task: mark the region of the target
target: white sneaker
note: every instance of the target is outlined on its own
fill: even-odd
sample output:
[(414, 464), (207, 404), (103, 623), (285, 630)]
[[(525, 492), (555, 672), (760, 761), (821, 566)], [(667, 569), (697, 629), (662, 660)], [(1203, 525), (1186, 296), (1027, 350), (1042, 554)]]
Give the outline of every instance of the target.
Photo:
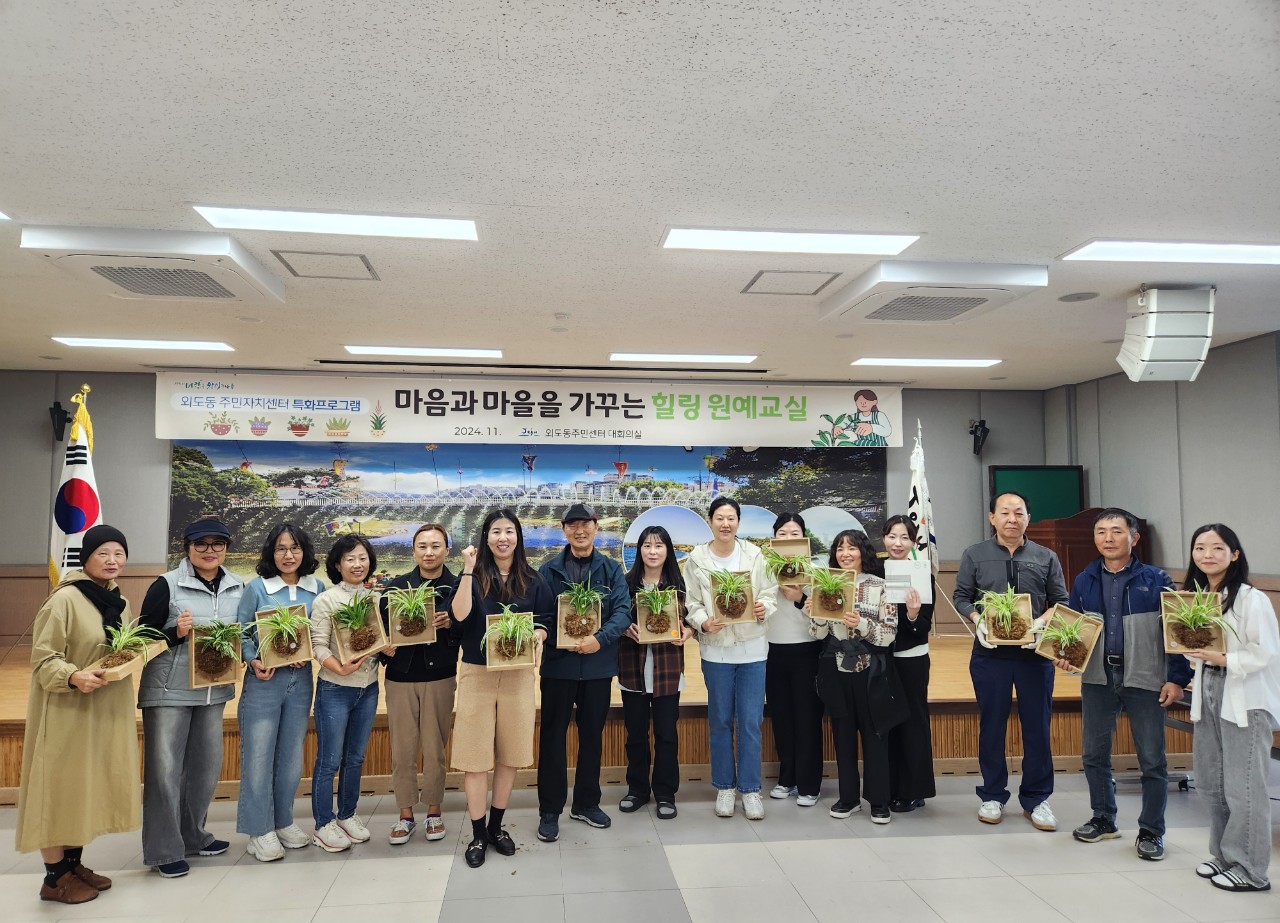
[(358, 815), (354, 815), (345, 819), (339, 818), (335, 821), (352, 843), (365, 843), (371, 838), (371, 834), (361, 820)]
[(1050, 806), (1048, 801), (1041, 802), (1031, 813), (1024, 810), (1024, 816), (1028, 818), (1033, 826), (1039, 830), (1050, 832), (1056, 831), (1057, 827), (1056, 818)]
[(715, 809), (716, 815), (720, 817), (731, 817), (734, 815), (736, 803), (736, 792), (733, 788), (724, 790), (719, 790), (716, 798)]
[(797, 794), (797, 790), (794, 786), (789, 788), (780, 784), (774, 786), (770, 793), (770, 797), (774, 799), (784, 799)]
[(747, 819), (754, 821), (763, 820), (765, 816), (764, 804), (759, 792), (751, 792), (742, 794), (742, 800), (744, 808), (744, 813)]
[(284, 828), (278, 828), (275, 832), (280, 843), (285, 849), (300, 849), (312, 844), (312, 837), (305, 832), (294, 823)]
[(250, 837), (247, 849), (248, 853), (263, 862), (268, 862), (283, 859), (285, 854), (284, 848), (273, 830), (263, 835), (254, 837)]
[(424, 825), (424, 835), (426, 840), (431, 841), (437, 841), (443, 839), (446, 835), (446, 829), (443, 821), (441, 815), (429, 815)]
[(1002, 820), (1004, 807), (1000, 802), (992, 800), (983, 802), (978, 810), (978, 819), (982, 822), (990, 824), (999, 824)]
[(352, 843), (339, 827), (336, 821), (331, 821), (314, 832), (313, 839), (314, 844), (328, 852), (340, 852), (349, 849)]
[(816, 805), (819, 800), (819, 795), (798, 795), (797, 800), (797, 805), (801, 807), (810, 807)]

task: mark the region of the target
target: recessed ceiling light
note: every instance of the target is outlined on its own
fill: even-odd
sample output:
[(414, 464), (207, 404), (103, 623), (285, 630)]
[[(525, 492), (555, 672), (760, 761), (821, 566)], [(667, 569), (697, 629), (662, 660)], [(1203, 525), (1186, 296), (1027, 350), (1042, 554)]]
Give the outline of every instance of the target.
[(1273, 265), (1280, 264), (1280, 244), (1205, 243), (1128, 240), (1093, 240), (1062, 255), (1061, 260), (1196, 263), (1266, 264)]
[(477, 241), (476, 222), (466, 219), (336, 213), (311, 211), (193, 206), (211, 225), (217, 228), (409, 238), (432, 238)]
[(1058, 298), (1059, 302), (1070, 303), (1087, 301), (1098, 297), (1099, 293), (1095, 292), (1078, 292), (1064, 295)]
[(234, 347), (222, 342), (200, 341), (127, 339), (80, 337), (51, 337), (56, 341), (65, 345), (81, 347), (183, 350), (234, 351)]
[(673, 228), (667, 230), (662, 243), (663, 248), (672, 249), (790, 253), (897, 255), (919, 239), (919, 235), (901, 234), (865, 234), (861, 233), (718, 229), (710, 228)]
[(747, 364), (755, 361), (758, 357), (754, 355), (673, 354), (647, 353), (610, 353), (610, 361), (619, 362), (654, 362), (677, 363), (742, 364)]
[(363, 346), (347, 345), (343, 347), (350, 353), (356, 355), (377, 355), (429, 357), (474, 358), (488, 358), (499, 359), (503, 358), (503, 351), (498, 349), (394, 346)]
[(850, 364), (856, 366), (887, 366), (910, 367), (963, 368), (983, 368), (997, 365), (1003, 360), (995, 359), (896, 358), (863, 357)]

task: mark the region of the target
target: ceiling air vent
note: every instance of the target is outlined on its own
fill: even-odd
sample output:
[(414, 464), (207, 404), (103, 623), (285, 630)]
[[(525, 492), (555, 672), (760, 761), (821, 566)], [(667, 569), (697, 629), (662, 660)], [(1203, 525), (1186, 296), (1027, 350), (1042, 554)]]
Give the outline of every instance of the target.
[(915, 324), (958, 323), (994, 309), (1047, 284), (1047, 267), (1031, 265), (895, 261), (881, 261), (876, 266), (824, 301), (821, 306), (821, 319), (855, 319), (878, 323)]
[(284, 286), (241, 245), (227, 234), (203, 232), (174, 232), (131, 229), (24, 227), (20, 247), (35, 251), (110, 297), (132, 300), (211, 300), (246, 303), (284, 301)]

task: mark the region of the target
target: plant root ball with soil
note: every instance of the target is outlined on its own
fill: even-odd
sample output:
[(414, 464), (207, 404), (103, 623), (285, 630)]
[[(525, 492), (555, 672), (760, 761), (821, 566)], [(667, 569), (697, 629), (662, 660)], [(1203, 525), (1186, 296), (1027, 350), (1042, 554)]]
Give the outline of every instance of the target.
[(425, 620), (416, 619), (410, 620), (400, 619), (398, 630), (403, 637), (414, 637), (420, 635), (426, 630), (427, 624)]
[(844, 597), (840, 594), (834, 594), (820, 589), (816, 594), (816, 600), (820, 609), (827, 612), (836, 613), (842, 612), (844, 607)]
[(663, 610), (654, 611), (650, 610), (646, 616), (645, 621), (645, 627), (648, 632), (654, 634), (665, 634), (670, 631), (670, 615)]
[(365, 651), (376, 643), (378, 635), (373, 627), (366, 625), (351, 632), (350, 637), (351, 649), (355, 652)]
[(1208, 627), (1192, 629), (1184, 625), (1176, 624), (1171, 627), (1171, 633), (1181, 646), (1190, 650), (1201, 650), (1211, 647), (1215, 641), (1213, 631)]
[(123, 650), (111, 654), (100, 663), (99, 668), (104, 669), (108, 669), (120, 666), (132, 660), (137, 656), (137, 652), (130, 650)]
[(211, 648), (203, 648), (196, 654), (195, 665), (198, 672), (209, 678), (217, 678), (226, 672), (233, 662), (233, 658), (229, 656)]
[(1083, 668), (1087, 653), (1087, 647), (1084, 642), (1078, 640), (1063, 647), (1060, 642), (1054, 642), (1054, 648), (1058, 658), (1068, 661), (1072, 666), (1078, 670)]
[(1003, 640), (1016, 640), (1024, 638), (1030, 628), (1030, 622), (1022, 614), (1015, 614), (1011, 621), (1009, 634), (1005, 634), (998, 619), (987, 619), (987, 631), (990, 636)]
[(291, 640), (286, 636), (282, 634), (278, 634), (272, 639), (271, 646), (273, 651), (278, 655), (283, 657), (287, 657), (297, 653), (300, 647), (300, 640), (296, 639)]
[(739, 596), (728, 599), (718, 599), (718, 606), (725, 617), (729, 619), (737, 619), (742, 617), (746, 610), (747, 604), (747, 600), (745, 596)]
[(494, 642), (494, 651), (505, 660), (513, 660), (523, 653), (525, 645), (521, 644), (517, 646), (517, 642), (513, 639), (500, 639)]
[(594, 614), (591, 610), (585, 613), (573, 613), (566, 617), (564, 623), (565, 634), (574, 639), (581, 639), (593, 634), (594, 626)]

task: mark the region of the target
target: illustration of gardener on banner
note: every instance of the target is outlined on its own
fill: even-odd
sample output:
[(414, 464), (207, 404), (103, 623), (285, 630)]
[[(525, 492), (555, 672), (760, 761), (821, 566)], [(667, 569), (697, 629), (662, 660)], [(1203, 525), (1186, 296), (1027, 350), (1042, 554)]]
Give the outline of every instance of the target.
[(887, 437), (892, 434), (892, 425), (886, 414), (879, 410), (877, 393), (869, 389), (859, 389), (854, 396), (854, 402), (858, 412), (842, 414), (834, 418), (826, 414), (821, 417), (831, 425), (830, 430), (819, 431), (811, 444), (820, 447), (888, 447)]

